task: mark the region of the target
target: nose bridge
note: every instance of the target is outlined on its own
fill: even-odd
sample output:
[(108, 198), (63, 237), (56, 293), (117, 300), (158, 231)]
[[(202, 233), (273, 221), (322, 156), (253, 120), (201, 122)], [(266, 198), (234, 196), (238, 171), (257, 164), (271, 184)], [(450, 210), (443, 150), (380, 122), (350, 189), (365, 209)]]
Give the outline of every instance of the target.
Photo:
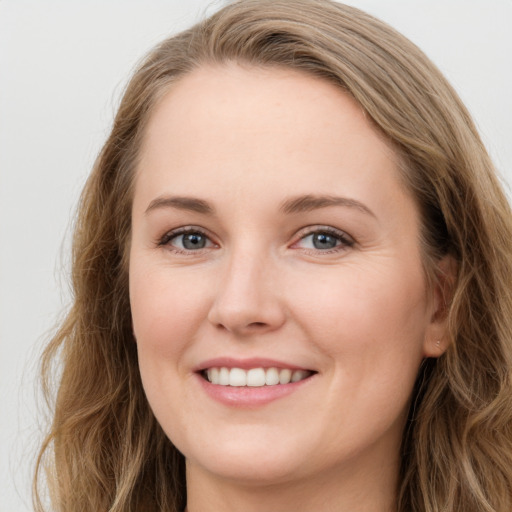
[(269, 251), (251, 241), (241, 241), (232, 248), (219, 275), (216, 296), (209, 315), (210, 321), (216, 325), (221, 326), (229, 331), (241, 333), (274, 329), (280, 326), (284, 320), (284, 312), (279, 296), (279, 291), (276, 280), (278, 276), (275, 259)]
[(267, 258), (263, 251), (259, 250), (252, 245), (247, 244), (247, 247), (241, 246), (234, 249), (231, 254), (227, 263), (224, 278), (226, 284), (230, 284), (236, 289), (242, 289), (246, 286), (251, 287), (254, 280), (257, 284), (268, 272), (267, 263)]

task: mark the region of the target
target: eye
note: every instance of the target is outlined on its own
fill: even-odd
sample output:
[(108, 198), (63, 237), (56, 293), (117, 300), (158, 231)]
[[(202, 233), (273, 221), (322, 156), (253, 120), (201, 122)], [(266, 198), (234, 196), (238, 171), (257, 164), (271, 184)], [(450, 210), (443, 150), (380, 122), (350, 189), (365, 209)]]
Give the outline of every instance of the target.
[(327, 252), (341, 250), (354, 245), (354, 241), (347, 235), (341, 231), (331, 228), (321, 228), (310, 232), (300, 238), (300, 240), (294, 246), (304, 249)]
[(181, 252), (196, 251), (216, 246), (207, 235), (201, 231), (195, 228), (187, 228), (185, 229), (175, 230), (165, 234), (158, 243), (159, 246), (166, 246)]

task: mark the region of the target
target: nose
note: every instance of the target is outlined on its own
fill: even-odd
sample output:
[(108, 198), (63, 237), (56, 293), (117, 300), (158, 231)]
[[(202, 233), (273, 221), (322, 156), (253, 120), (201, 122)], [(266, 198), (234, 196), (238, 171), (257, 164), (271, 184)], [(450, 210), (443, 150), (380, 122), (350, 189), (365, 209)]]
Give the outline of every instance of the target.
[(228, 331), (238, 336), (245, 336), (274, 331), (283, 325), (286, 319), (286, 314), (282, 298), (282, 291), (278, 285), (277, 270), (271, 260), (273, 258), (244, 252), (232, 256), (219, 276), (217, 292), (208, 315), (208, 319), (216, 328)]

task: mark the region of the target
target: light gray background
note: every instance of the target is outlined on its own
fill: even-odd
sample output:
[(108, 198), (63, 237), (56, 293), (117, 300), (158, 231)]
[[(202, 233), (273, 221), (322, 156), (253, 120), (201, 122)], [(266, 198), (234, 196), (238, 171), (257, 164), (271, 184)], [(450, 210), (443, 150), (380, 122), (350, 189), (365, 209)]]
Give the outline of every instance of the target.
[[(150, 47), (169, 34), (184, 28), (223, 3), (200, 0), (87, 0), (0, 0), (0, 512), (30, 511), (30, 478), (43, 415), (35, 397), (37, 359), (45, 339), (68, 301), (67, 274), (70, 221), (80, 189), (111, 124), (112, 116), (129, 73), (137, 61)], [(353, 0), (346, 2), (370, 12), (390, 23), (418, 44), (438, 65), (454, 85), (474, 116), (484, 139), (505, 181), (512, 185), (512, 0)]]

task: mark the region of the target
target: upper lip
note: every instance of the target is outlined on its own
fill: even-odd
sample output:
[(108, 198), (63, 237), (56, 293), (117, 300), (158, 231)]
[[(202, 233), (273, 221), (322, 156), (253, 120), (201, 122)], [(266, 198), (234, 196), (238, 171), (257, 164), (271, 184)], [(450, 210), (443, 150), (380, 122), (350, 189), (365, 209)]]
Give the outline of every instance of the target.
[(194, 370), (196, 372), (200, 372), (210, 368), (218, 367), (237, 368), (248, 370), (254, 368), (271, 368), (273, 367), (281, 369), (302, 370), (315, 371), (309, 368), (283, 361), (267, 358), (248, 358), (240, 359), (229, 357), (218, 357), (201, 362)]

